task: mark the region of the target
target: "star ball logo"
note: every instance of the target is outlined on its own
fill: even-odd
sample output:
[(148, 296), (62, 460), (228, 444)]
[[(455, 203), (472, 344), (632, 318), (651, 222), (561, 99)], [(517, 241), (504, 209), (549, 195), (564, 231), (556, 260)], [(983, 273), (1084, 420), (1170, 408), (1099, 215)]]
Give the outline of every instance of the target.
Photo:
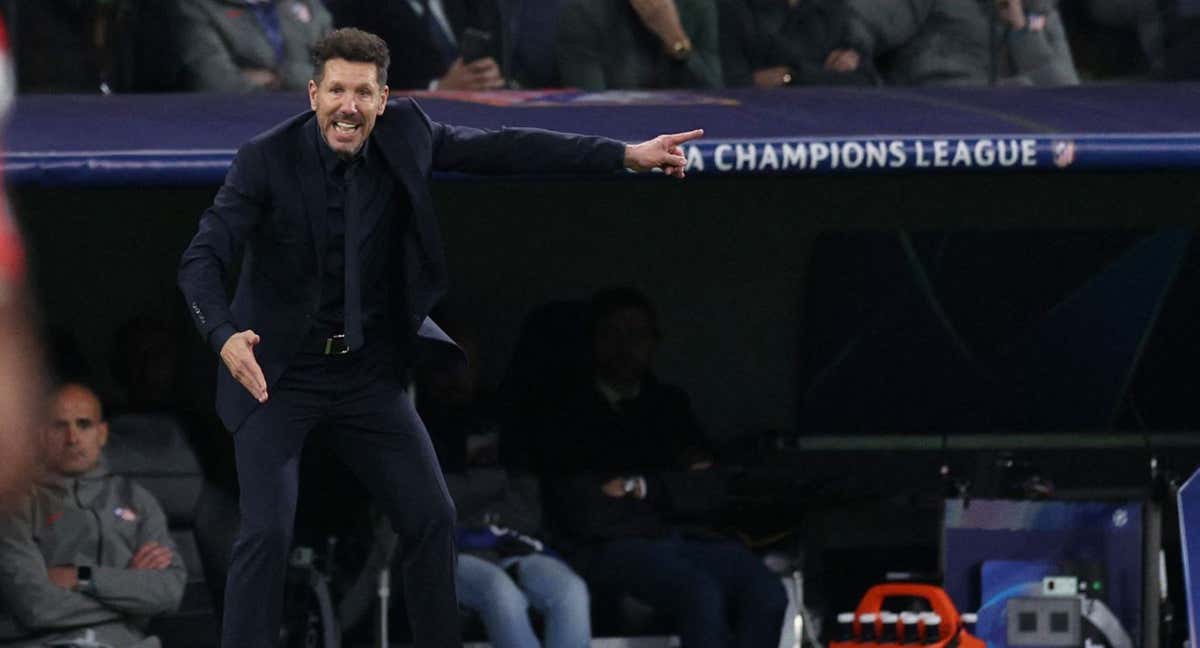
[(1065, 168), (1071, 165), (1075, 161), (1076, 151), (1075, 143), (1070, 140), (1057, 140), (1052, 143), (1052, 151), (1054, 164), (1059, 168)]

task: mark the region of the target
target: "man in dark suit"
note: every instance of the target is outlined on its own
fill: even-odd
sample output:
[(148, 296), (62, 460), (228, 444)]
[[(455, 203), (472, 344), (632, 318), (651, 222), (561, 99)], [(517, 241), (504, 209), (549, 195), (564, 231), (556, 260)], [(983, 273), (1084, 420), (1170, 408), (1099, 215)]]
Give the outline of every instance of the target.
[[(454, 511), (425, 430), (405, 391), (402, 375), (411, 365), (418, 335), (450, 340), (426, 317), (445, 287), (446, 270), (427, 180), (434, 168), (478, 173), (603, 172), (658, 169), (683, 178), (685, 162), (680, 145), (703, 132), (666, 135), (632, 146), (610, 139), (566, 135), (533, 129), (480, 130), (433, 123), (412, 100), (387, 106), (388, 49), (380, 38), (356, 29), (340, 29), (314, 46), (314, 78), (308, 86), (312, 112), (294, 117), (243, 145), (180, 263), (179, 282), (196, 325), (229, 370), (219, 372), (216, 410), (234, 437), (243, 518), (226, 587), (223, 644), (228, 648), (271, 646), (275, 642), (281, 613), (283, 582), (296, 505), (298, 459), (307, 434), (319, 425), (331, 435), (331, 445), (365, 484), (400, 536), (406, 602), (417, 646), (459, 646), (458, 609), (454, 588)], [(231, 305), (223, 282), (241, 254), (241, 272)]]

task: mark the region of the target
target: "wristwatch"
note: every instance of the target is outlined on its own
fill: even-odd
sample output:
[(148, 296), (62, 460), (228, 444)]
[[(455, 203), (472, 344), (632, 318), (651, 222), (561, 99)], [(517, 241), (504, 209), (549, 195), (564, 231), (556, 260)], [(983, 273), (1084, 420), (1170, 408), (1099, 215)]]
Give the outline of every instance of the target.
[(82, 592), (89, 592), (93, 591), (92, 570), (91, 566), (83, 565), (76, 566), (76, 577), (77, 579), (76, 590)]
[(638, 482), (637, 478), (631, 478), (624, 479), (623, 486), (623, 492), (627, 494), (634, 493), (637, 488)]

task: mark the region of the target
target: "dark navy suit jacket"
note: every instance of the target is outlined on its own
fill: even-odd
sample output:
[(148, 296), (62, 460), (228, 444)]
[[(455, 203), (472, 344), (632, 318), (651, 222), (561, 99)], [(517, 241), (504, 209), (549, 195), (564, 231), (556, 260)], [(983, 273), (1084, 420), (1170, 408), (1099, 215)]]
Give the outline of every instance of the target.
[[(320, 301), (320, 280), (326, 245), (325, 181), (318, 153), (308, 132), (315, 114), (307, 112), (286, 121), (242, 145), (211, 207), (201, 216), (198, 232), (182, 256), (178, 280), (191, 315), (202, 336), (218, 352), (232, 333), (250, 328), (262, 337), (254, 352), (270, 389), (283, 373), (311, 329)], [(379, 117), (371, 135), (408, 201), (403, 227), (393, 228), (392, 249), (404, 263), (389, 263), (392, 285), (388, 316), (400, 352), (411, 352), (418, 336), (450, 341), (427, 316), (446, 287), (446, 265), (429, 187), (432, 170), (486, 173), (615, 172), (623, 167), (624, 144), (612, 139), (561, 134), (537, 129), (506, 128), (493, 132), (432, 122), (412, 99), (393, 100)], [(218, 370), (217, 411), (226, 427), (234, 432), (259, 403), (222, 367)], [(240, 259), (242, 265), (231, 304), (224, 285)], [(399, 357), (398, 367), (408, 366), (411, 357)]]

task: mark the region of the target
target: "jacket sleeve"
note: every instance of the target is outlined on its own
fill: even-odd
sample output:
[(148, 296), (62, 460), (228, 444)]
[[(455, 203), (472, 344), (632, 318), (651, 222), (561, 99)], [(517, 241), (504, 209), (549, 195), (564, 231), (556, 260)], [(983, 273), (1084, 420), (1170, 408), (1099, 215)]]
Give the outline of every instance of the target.
[(896, 48), (913, 38), (919, 31), (931, 12), (934, 0), (848, 0), (847, 44), (866, 56), (872, 58)]
[(1011, 30), (1008, 35), (1009, 50), (1015, 72), (1018, 77), (1035, 85), (1076, 85), (1080, 82), (1069, 47), (1060, 13), (1056, 10), (1052, 10), (1046, 14), (1045, 29), (1034, 31), (1029, 29)]
[(187, 81), (188, 89), (218, 92), (250, 92), (258, 89), (242, 73), (217, 30), (197, 3), (189, 0), (175, 0), (173, 18), (176, 22), (179, 36), (177, 41), (181, 49), (179, 55)]
[(142, 518), (138, 529), (137, 548), (151, 541), (172, 549), (173, 557), (169, 566), (163, 569), (135, 569), (107, 566), (93, 568), (93, 591), (88, 594), (113, 610), (136, 616), (148, 616), (176, 610), (182, 598), (187, 579), (187, 572), (178, 551), (169, 534), (165, 515), (152, 495), (141, 487), (134, 485), (135, 509), (141, 511)]
[(0, 520), (0, 606), (9, 613), (27, 630), (39, 632), (101, 623), (121, 618), (121, 614), (98, 601), (82, 594), (61, 588), (49, 580), (47, 566), (33, 539), (31, 508), (27, 507), (23, 511)]
[(178, 273), (178, 283), (186, 301), (188, 310), (201, 335), (215, 351), (219, 351), (226, 341), (237, 329), (230, 308), (225, 286), (236, 257), (250, 231), (258, 224), (267, 202), (265, 162), (257, 146), (250, 142), (239, 151), (212, 205), (201, 216), (197, 233), (183, 253)]
[(587, 3), (596, 0), (585, 0), (565, 4), (559, 13), (555, 50), (559, 71), (564, 85), (588, 91), (601, 91), (608, 88), (604, 70), (604, 50), (602, 46), (603, 31), (586, 9)]
[(690, 14), (685, 22), (687, 33), (693, 44), (693, 51), (686, 61), (687, 75), (690, 79), (689, 87), (704, 89), (716, 89), (724, 86), (721, 64), (720, 42), (718, 34), (718, 10), (713, 0), (696, 0), (688, 4)]
[(601, 173), (618, 171), (624, 167), (625, 144), (615, 139), (562, 133), (534, 128), (502, 128), (498, 130), (487, 130), (443, 124), (431, 121), (415, 103), (411, 104), (431, 131), (433, 154), (433, 167), (439, 170), (486, 174), (559, 173)]

